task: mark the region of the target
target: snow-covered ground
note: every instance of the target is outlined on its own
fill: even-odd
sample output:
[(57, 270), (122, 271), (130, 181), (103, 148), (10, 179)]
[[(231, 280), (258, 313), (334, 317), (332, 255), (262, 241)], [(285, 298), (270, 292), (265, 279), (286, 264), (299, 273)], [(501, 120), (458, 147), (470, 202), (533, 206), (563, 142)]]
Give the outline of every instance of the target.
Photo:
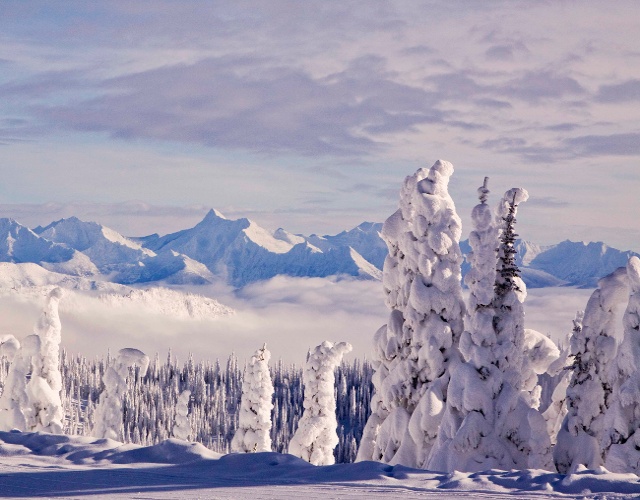
[(218, 455), (197, 444), (172, 439), (150, 447), (126, 445), (111, 440), (32, 433), (14, 433), (0, 432), (0, 498), (73, 498), (218, 499), (322, 499), (429, 498), (445, 500), (463, 498), (497, 499), (501, 498), (526, 499), (588, 498), (607, 499), (638, 498), (640, 494), (640, 481), (634, 474), (615, 474), (604, 471), (583, 471), (567, 476), (539, 470), (509, 471), (490, 471), (475, 473), (443, 473), (424, 471), (372, 462), (326, 466), (314, 466), (290, 455), (266, 453)]

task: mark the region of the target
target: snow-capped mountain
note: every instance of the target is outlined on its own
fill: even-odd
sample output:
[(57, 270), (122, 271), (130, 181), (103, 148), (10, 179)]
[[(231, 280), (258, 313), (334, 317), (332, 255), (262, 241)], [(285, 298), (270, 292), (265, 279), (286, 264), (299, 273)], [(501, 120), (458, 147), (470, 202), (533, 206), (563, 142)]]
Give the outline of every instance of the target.
[(330, 245), (322, 249), (303, 238), (280, 230), (274, 235), (248, 219), (229, 220), (215, 210), (211, 210), (202, 221), (192, 228), (161, 237), (154, 235), (137, 239), (144, 247), (158, 253), (169, 250), (185, 255), (194, 260), (203, 264), (214, 275), (224, 279), (233, 286), (241, 287), (249, 283), (270, 278), (282, 274), (293, 276), (320, 277), (343, 274), (372, 279), (380, 279), (380, 270), (351, 247)]
[(88, 256), (66, 245), (56, 243), (40, 237), (30, 229), (9, 218), (1, 218), (0, 223), (0, 261), (4, 262), (21, 263), (29, 262), (36, 263), (49, 270), (75, 276), (83, 276), (97, 274), (98, 269)]
[(558, 278), (567, 282), (567, 284), (585, 287), (595, 287), (599, 279), (619, 267), (625, 266), (631, 256), (640, 254), (630, 251), (622, 251), (612, 248), (601, 242), (594, 243), (574, 242), (567, 240), (541, 251), (530, 260), (529, 266), (534, 269), (546, 272)]
[(45, 227), (34, 228), (34, 232), (46, 240), (65, 245), (86, 255), (95, 265), (101, 273), (108, 274), (114, 271), (121, 271), (131, 266), (138, 266), (143, 260), (156, 255), (151, 251), (142, 247), (140, 244), (128, 239), (111, 229), (94, 222), (84, 222), (75, 217), (56, 221)]
[[(124, 284), (204, 285), (219, 281), (238, 287), (279, 275), (302, 277), (321, 277), (343, 275), (366, 279), (379, 279), (387, 251), (386, 246), (380, 235), (382, 224), (366, 222), (350, 230), (334, 235), (309, 235), (293, 234), (281, 228), (272, 233), (248, 219), (229, 220), (216, 210), (211, 210), (202, 221), (192, 228), (162, 236), (155, 234), (143, 237), (125, 237), (113, 230), (94, 222), (84, 222), (72, 216), (32, 230), (11, 219), (0, 219), (0, 262), (17, 263), (33, 263), (45, 269), (66, 275), (91, 277), (93, 283), (105, 282)], [(601, 243), (563, 242), (557, 245), (541, 246), (522, 240), (517, 240), (517, 261), (526, 284), (532, 288), (567, 285), (593, 288), (599, 278), (624, 265), (634, 252), (616, 250)], [(471, 250), (466, 240), (460, 245), (465, 256)], [(466, 260), (463, 264), (463, 276), (468, 271)]]

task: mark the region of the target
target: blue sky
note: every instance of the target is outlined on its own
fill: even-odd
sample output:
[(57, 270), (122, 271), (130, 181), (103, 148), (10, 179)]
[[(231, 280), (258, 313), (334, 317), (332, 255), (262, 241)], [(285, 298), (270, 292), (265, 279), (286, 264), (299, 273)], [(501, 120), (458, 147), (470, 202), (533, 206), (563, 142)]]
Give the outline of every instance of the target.
[(300, 1), (177, 2), (169, 1), (49, 2), (4, 0), (0, 5), (0, 213), (32, 225), (73, 214), (102, 222), (128, 234), (172, 231), (196, 223), (211, 206), (231, 217), (247, 216), (271, 229), (281, 226), (293, 232), (333, 233), (367, 220), (382, 221), (395, 210), (402, 178), (442, 157), (457, 167), (450, 189), (468, 233), (468, 215), (476, 200), (476, 188), (488, 174), (494, 202), (511, 186), (527, 187), (532, 199), (519, 209), (519, 235), (538, 243), (550, 243), (565, 239), (602, 240), (624, 249), (640, 250), (640, 50), (637, 46), (640, 4), (632, 1), (389, 2), (349, 1)]

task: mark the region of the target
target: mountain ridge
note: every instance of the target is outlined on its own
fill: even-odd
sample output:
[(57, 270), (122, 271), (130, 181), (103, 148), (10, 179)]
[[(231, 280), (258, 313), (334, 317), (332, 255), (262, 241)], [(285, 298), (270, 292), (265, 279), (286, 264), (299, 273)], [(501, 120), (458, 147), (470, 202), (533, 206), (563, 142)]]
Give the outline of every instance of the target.
[[(157, 234), (139, 237), (125, 237), (114, 230), (95, 222), (86, 222), (74, 217), (58, 220), (44, 227), (28, 228), (11, 219), (0, 219), (0, 261), (17, 264), (31, 262), (51, 271), (74, 276), (84, 276), (124, 285), (204, 285), (222, 281), (237, 288), (279, 275), (302, 277), (346, 276), (359, 279), (380, 279), (387, 249), (381, 235), (382, 223), (364, 222), (353, 228), (334, 235), (305, 235), (291, 233), (282, 228), (270, 232), (248, 218), (230, 219), (212, 208), (199, 223), (192, 227), (162, 236)], [(525, 240), (517, 240), (517, 260), (525, 283), (532, 288), (555, 286), (595, 287), (599, 278), (626, 264), (629, 257), (639, 253), (615, 249), (602, 242), (573, 242), (566, 240), (555, 245), (542, 246)], [(465, 239), (460, 245), (465, 256), (471, 249)], [(465, 259), (462, 270), (465, 275), (469, 265)]]

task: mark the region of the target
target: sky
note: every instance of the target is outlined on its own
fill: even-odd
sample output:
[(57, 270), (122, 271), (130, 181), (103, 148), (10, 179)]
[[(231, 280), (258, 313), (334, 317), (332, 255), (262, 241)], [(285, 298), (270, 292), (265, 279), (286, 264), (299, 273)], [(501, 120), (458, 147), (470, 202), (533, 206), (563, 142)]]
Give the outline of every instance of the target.
[(0, 6), (0, 213), (32, 226), (70, 215), (101, 222), (127, 235), (165, 233), (194, 225), (212, 206), (231, 218), (248, 217), (271, 230), (281, 226), (292, 232), (331, 234), (367, 221), (382, 221), (396, 209), (399, 189), (404, 177), (442, 157), (457, 168), (449, 187), (468, 233), (470, 212), (485, 175), (495, 202), (508, 187), (525, 186), (532, 198), (520, 209), (518, 232), (524, 238), (544, 245), (566, 239), (602, 241), (622, 249), (640, 250), (640, 173), (640, 52), (637, 33), (640, 5), (637, 1), (411, 1), (292, 1), (180, 2), (153, 0), (96, 2), (2, 0)]

